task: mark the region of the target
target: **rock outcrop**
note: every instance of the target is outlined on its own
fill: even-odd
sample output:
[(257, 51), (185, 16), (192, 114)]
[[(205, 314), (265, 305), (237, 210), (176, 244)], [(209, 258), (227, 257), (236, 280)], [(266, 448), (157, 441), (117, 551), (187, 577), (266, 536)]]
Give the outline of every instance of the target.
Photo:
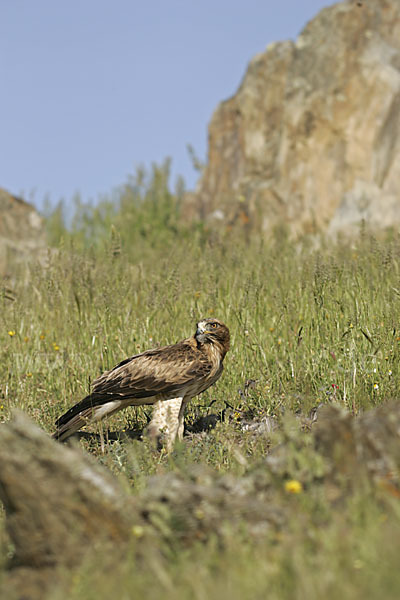
[(10, 194), (5, 190), (0, 188), (0, 276), (7, 274), (13, 264), (22, 262), (34, 256), (39, 258), (44, 256), (46, 243), (43, 220), (34, 208), (29, 204), (23, 200)]
[(295, 42), (289, 41), (272, 44), (262, 53), (254, 57), (236, 94), (218, 106), (209, 125), (208, 162), (195, 192), (192, 207), (200, 217), (219, 218), (231, 223), (237, 220), (254, 222), (267, 232), (285, 222), (294, 236), (307, 232), (345, 230), (366, 219), (375, 228), (400, 224), (400, 0), (366, 0), (362, 2), (348, 1), (323, 9), (305, 28)]
[[(0, 598), (34, 599), (71, 597), (67, 591), (46, 595), (51, 588), (58, 585), (69, 588), (75, 570), (90, 554), (94, 558), (109, 555), (108, 567), (110, 575), (127, 554), (130, 562), (145, 560), (169, 549), (185, 548), (212, 539), (223, 547), (225, 541), (243, 535), (247, 539), (260, 540), (271, 535), (274, 543), (290, 529), (295, 514), (296, 528), (302, 523), (309, 533), (309, 518), (328, 509), (343, 513), (347, 499), (353, 504), (361, 491), (366, 504), (378, 495), (380, 506), (386, 506), (386, 517), (400, 497), (399, 479), (400, 453), (399, 402), (381, 406), (356, 418), (338, 406), (328, 404), (321, 407), (309, 433), (302, 432), (288, 422), (266, 458), (248, 466), (242, 476), (219, 472), (199, 464), (158, 474), (149, 479), (146, 487), (133, 496), (125, 482), (115, 478), (93, 458), (77, 449), (56, 443), (21, 413), (15, 414), (13, 420), (0, 426), (0, 498), (5, 510), (5, 525), (12, 543), (13, 555), (1, 577)], [(307, 495), (305, 501), (294, 506), (288, 500), (288, 494), (299, 493), (304, 489)], [(237, 446), (236, 452), (245, 467), (247, 461)], [(136, 538), (141, 542), (132, 545)]]

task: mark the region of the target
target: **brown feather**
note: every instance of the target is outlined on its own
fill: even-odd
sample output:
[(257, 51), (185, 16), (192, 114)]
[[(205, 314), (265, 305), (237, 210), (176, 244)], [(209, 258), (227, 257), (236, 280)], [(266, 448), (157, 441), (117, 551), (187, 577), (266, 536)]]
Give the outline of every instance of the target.
[(176, 344), (146, 351), (124, 360), (94, 381), (91, 394), (76, 404), (58, 419), (56, 423), (57, 429), (53, 437), (60, 440), (65, 439), (92, 419), (96, 420), (130, 405), (151, 404), (176, 398), (181, 398), (185, 405), (191, 398), (203, 392), (219, 378), (223, 369), (223, 360), (229, 348), (229, 329), (217, 319), (206, 319), (199, 322), (195, 335)]

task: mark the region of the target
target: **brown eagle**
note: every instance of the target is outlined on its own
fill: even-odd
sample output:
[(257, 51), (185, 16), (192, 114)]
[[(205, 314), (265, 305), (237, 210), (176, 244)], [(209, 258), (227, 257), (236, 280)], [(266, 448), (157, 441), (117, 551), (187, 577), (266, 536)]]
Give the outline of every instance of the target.
[(163, 440), (168, 451), (172, 448), (176, 435), (180, 440), (183, 436), (185, 406), (193, 397), (203, 392), (219, 379), (223, 370), (223, 360), (230, 347), (230, 336), (228, 327), (217, 319), (203, 319), (197, 323), (197, 328), (194, 335), (176, 344), (149, 350), (126, 359), (94, 381), (91, 393), (71, 408), (56, 421), (56, 431), (53, 438), (63, 441), (80, 429), (90, 421), (98, 421), (128, 406), (150, 404), (154, 405), (152, 419), (148, 427), (149, 435), (157, 441)]

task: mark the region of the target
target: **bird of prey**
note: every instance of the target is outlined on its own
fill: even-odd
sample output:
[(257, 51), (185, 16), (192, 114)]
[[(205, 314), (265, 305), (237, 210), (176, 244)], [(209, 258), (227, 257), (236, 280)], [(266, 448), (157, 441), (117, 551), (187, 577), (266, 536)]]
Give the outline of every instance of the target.
[(91, 421), (98, 421), (128, 406), (147, 405), (154, 405), (152, 419), (148, 427), (148, 435), (171, 451), (176, 437), (182, 440), (184, 425), (184, 411), (187, 404), (193, 397), (203, 392), (218, 380), (223, 370), (223, 361), (230, 346), (229, 328), (215, 317), (198, 321), (195, 335), (172, 345), (148, 350), (124, 360), (112, 369), (104, 373), (93, 382), (91, 393), (71, 408), (56, 421), (56, 431), (52, 437), (62, 442)]

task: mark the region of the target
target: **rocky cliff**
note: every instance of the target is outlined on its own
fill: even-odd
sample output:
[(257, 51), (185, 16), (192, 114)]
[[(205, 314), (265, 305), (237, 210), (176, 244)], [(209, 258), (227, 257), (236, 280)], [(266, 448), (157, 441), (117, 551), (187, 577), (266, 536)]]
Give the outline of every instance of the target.
[(29, 258), (35, 256), (39, 258), (43, 258), (45, 254), (45, 237), (43, 220), (33, 207), (23, 200), (10, 194), (5, 190), (0, 188), (0, 276), (7, 274), (15, 263), (25, 262)]
[(400, 0), (366, 0), (343, 2), (324, 9), (307, 25), (295, 42), (288, 41), (272, 44), (262, 53), (253, 58), (236, 94), (218, 106), (210, 122), (208, 161), (195, 193), (192, 208), (203, 217), (224, 219), (229, 222), (251, 220), (267, 231), (282, 223), (287, 223), (293, 235), (324, 230), (333, 231), (348, 229), (363, 220), (369, 221), (373, 227), (385, 227), (400, 222)]

